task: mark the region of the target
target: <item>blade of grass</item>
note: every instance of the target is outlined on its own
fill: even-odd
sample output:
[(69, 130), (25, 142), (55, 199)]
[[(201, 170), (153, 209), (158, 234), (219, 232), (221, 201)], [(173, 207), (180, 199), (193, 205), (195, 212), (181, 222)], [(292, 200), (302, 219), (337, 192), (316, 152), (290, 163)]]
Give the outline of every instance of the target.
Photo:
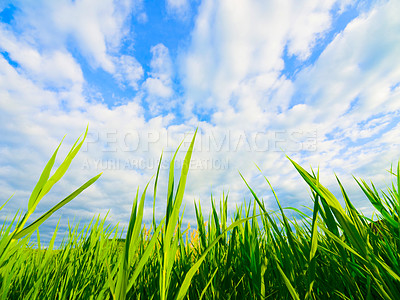
[(224, 237), (225, 233), (231, 230), (241, 224), (248, 221), (253, 218), (260, 216), (261, 215), (257, 215), (239, 220), (231, 224), (225, 231), (215, 238), (211, 244), (208, 247), (202, 254), (201, 256), (196, 262), (189, 270), (186, 274), (183, 282), (179, 290), (179, 292), (176, 298), (176, 300), (180, 300), (184, 298), (186, 295), (193, 277), (198, 270), (208, 254), (218, 242), (220, 239)]
[(360, 234), (350, 218), (346, 214), (339, 202), (331, 192), (323, 186), (317, 183), (315, 178), (314, 178), (306, 171), (299, 165), (288, 157), (287, 157), (292, 163), (299, 173), (303, 178), (309, 185), (321, 198), (325, 199), (329, 206), (332, 210), (336, 218), (342, 227), (344, 231), (354, 246), (361, 255), (365, 257), (368, 255), (368, 251), (366, 242)]
[(56, 211), (68, 203), (77, 196), (84, 190), (92, 184), (100, 177), (102, 173), (101, 173), (89, 180), (79, 188), (72, 193), (44, 214), (31, 224), (25, 228), (21, 230), (13, 236), (13, 239), (18, 239), (33, 232), (34, 231), (46, 220)]
[[(285, 274), (279, 263), (277, 261), (276, 265), (278, 270), (281, 275), (284, 282), (289, 291), (289, 292), (293, 299), (298, 300), (300, 300), (298, 293), (296, 291), (288, 278)], [(278, 258), (275, 259), (278, 260)]]

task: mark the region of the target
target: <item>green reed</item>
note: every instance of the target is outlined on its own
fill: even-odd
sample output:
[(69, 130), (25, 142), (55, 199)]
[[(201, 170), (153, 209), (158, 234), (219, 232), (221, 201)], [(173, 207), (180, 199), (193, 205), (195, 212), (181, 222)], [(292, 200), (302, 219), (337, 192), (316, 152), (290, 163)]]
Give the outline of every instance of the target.
[[(265, 177), (266, 187), (272, 191), (278, 208), (275, 212), (267, 210), (264, 202), (242, 177), (252, 196), (251, 200), (237, 208), (228, 221), (228, 195), (223, 194), (217, 206), (215, 197), (211, 196), (211, 210), (206, 221), (199, 201), (194, 203), (197, 225), (195, 230), (182, 227), (183, 213), (181, 209), (196, 132), (186, 154), (180, 177), (175, 187), (174, 164), (178, 149), (170, 164), (165, 217), (157, 222), (155, 218), (155, 202), (162, 155), (155, 175), (152, 224), (149, 230), (143, 224), (144, 203), (151, 180), (140, 194), (137, 190), (125, 239), (117, 226), (105, 225), (106, 219), (95, 218), (82, 229), (68, 224), (68, 234), (57, 250), (54, 245), (58, 229), (58, 224), (47, 248), (43, 248), (40, 242), (39, 226), (57, 210), (70, 201), (99, 178), (100, 174), (91, 179), (39, 218), (26, 227), (27, 221), (41, 200), (58, 180), (62, 178), (86, 137), (87, 129), (81, 142), (77, 141), (59, 168), (49, 177), (59, 146), (47, 164), (29, 200), (27, 212), (22, 216), (18, 212), (12, 220), (3, 223), (0, 233), (0, 299), (325, 299), (395, 299), (400, 293), (400, 232), (399, 219), (400, 197), (400, 161), (396, 171), (390, 171), (396, 180), (387, 191), (379, 193), (373, 185), (356, 179), (362, 191), (381, 215), (380, 223), (373, 223), (353, 206), (341, 182), (337, 179), (345, 204), (343, 208), (335, 196), (319, 182), (319, 172), (308, 172), (289, 158), (295, 168), (311, 189), (313, 205), (308, 216), (295, 208), (284, 208), (269, 181)], [(287, 218), (287, 210), (297, 212), (297, 218)], [(34, 233), (38, 242), (31, 244), (30, 239)]]

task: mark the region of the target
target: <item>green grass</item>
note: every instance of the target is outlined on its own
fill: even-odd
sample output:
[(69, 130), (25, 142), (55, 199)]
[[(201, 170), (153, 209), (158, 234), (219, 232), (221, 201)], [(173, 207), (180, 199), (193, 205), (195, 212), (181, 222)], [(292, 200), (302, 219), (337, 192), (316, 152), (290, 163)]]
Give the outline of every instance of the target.
[[(326, 299), (395, 299), (400, 293), (400, 258), (399, 254), (400, 236), (399, 216), (400, 200), (400, 164), (391, 172), (395, 179), (388, 191), (378, 192), (372, 183), (357, 180), (359, 186), (380, 214), (382, 221), (373, 224), (353, 206), (338, 178), (345, 204), (344, 208), (332, 193), (319, 183), (319, 173), (309, 172), (290, 159), (295, 169), (311, 189), (313, 205), (308, 216), (293, 208), (283, 208), (284, 199), (279, 200), (266, 177), (266, 188), (271, 189), (278, 206), (278, 211), (268, 211), (263, 202), (242, 176), (253, 197), (237, 209), (228, 220), (228, 195), (222, 195), (217, 210), (216, 199), (211, 198), (212, 209), (206, 221), (199, 203), (194, 203), (197, 221), (197, 229), (183, 228), (181, 207), (195, 136), (187, 152), (179, 180), (174, 177), (174, 157), (170, 166), (165, 217), (159, 221), (153, 218), (151, 229), (145, 229), (142, 221), (145, 197), (150, 181), (142, 192), (137, 190), (125, 239), (121, 239), (121, 233), (117, 227), (106, 226), (105, 219), (95, 218), (82, 229), (69, 226), (68, 234), (58, 249), (53, 249), (58, 225), (47, 248), (43, 248), (40, 242), (39, 226), (54, 212), (70, 201), (99, 178), (100, 174), (92, 178), (42, 216), (26, 227), (27, 221), (43, 197), (64, 174), (86, 137), (86, 131), (82, 141), (77, 141), (59, 168), (50, 176), (58, 148), (47, 164), (29, 200), (27, 212), (22, 216), (17, 213), (14, 219), (4, 223), (1, 229), (0, 244), (0, 299)], [(157, 196), (157, 186), (162, 155), (154, 183), (153, 217), (156, 201), (160, 201)], [(298, 218), (287, 218), (287, 209), (297, 212)], [(32, 235), (36, 235), (38, 243), (29, 242)]]

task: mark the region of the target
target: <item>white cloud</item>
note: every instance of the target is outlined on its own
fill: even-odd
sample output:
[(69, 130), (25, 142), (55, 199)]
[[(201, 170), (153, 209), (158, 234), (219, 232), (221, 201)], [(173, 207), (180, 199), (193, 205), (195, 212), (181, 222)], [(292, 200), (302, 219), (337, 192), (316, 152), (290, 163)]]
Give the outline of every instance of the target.
[[(204, 1), (199, 8), (199, 14), (192, 37), (192, 43), (186, 55), (182, 72), (187, 91), (187, 96), (190, 100), (187, 104), (189, 108), (227, 110), (232, 97), (259, 77), (261, 85), (256, 92), (266, 94), (274, 85), (284, 67), (284, 62), (282, 57), (287, 44), (290, 53), (297, 55), (302, 59), (306, 58), (315, 43), (316, 37), (329, 29), (331, 22), (330, 10), (335, 2), (331, 1), (320, 2), (312, 0), (299, 2), (295, 1), (264, 2), (235, 0), (218, 2), (210, 1)], [(275, 110), (269, 103), (267, 95), (253, 100), (263, 110)], [(238, 104), (242, 101), (247, 104), (248, 99), (239, 96), (236, 102)], [(263, 80), (267, 76), (273, 79)]]
[(124, 0), (120, 1), (105, 0), (100, 2), (92, 0), (85, 0), (72, 2), (67, 0), (57, 1), (41, 0), (43, 1), (21, 1), (18, 6), (20, 10), (16, 13), (18, 27), (23, 30), (23, 35), (27, 40), (31, 37), (35, 37), (34, 43), (46, 48), (55, 48), (66, 47), (67, 43), (77, 47), (80, 52), (87, 60), (93, 68), (101, 68), (110, 73), (117, 72), (112, 56), (120, 47), (121, 41), (129, 32), (129, 18), (132, 11), (138, 11), (134, 2)]
[(153, 78), (151, 77), (146, 80), (145, 84), (146, 88), (150, 95), (162, 98), (168, 98), (172, 95), (172, 91), (170, 87), (164, 84), (162, 80), (158, 78)]
[(277, 119), (281, 126), (294, 123), (300, 126), (308, 123), (316, 128), (318, 133), (318, 151), (308, 156), (301, 156), (302, 164), (321, 165), (326, 171), (333, 170), (351, 186), (350, 190), (355, 195), (356, 203), (364, 207), (368, 201), (358, 193), (359, 189), (353, 182), (350, 173), (367, 180), (371, 179), (379, 185), (386, 184), (390, 178), (383, 175), (390, 164), (398, 159), (398, 152), (400, 145), (396, 141), (400, 135), (399, 127), (392, 124), (399, 119), (400, 102), (399, 93), (395, 88), (400, 74), (400, 65), (396, 58), (399, 51), (400, 37), (397, 33), (397, 29), (400, 25), (395, 15), (400, 11), (400, 5), (394, 1), (382, 3), (369, 12), (352, 21), (342, 33), (338, 34), (331, 44), (326, 48), (313, 66), (300, 72), (294, 82), (291, 102), (292, 107), (281, 114)]
[(10, 31), (4, 26), (0, 26), (0, 49), (8, 53), (10, 58), (20, 65), (19, 71), (27, 73), (25, 74), (41, 84), (50, 85), (57, 88), (72, 88), (73, 85), (81, 85), (83, 82), (83, 75), (79, 65), (70, 54), (64, 50), (54, 50), (41, 53), (36, 49), (24, 41), (18, 40), (11, 31)]
[(190, 7), (188, 0), (166, 0), (166, 2), (167, 12), (172, 15), (174, 15), (182, 19), (186, 19), (188, 16), (188, 14)]
[[(100, 104), (86, 104), (84, 109), (72, 109), (67, 112), (60, 106), (62, 99), (57, 91), (46, 91), (14, 70), (2, 57), (0, 63), (0, 117), (2, 121), (1, 156), (0, 165), (9, 167), (6, 174), (2, 174), (0, 183), (5, 194), (11, 195), (18, 189), (12, 202), (6, 207), (6, 212), (13, 213), (19, 208), (26, 209), (27, 199), (42, 169), (65, 133), (69, 133), (60, 150), (56, 164), (67, 154), (69, 148), (89, 121), (91, 134), (88, 138), (89, 143), (86, 148), (81, 150), (62, 181), (55, 186), (54, 191), (49, 194), (38, 208), (38, 212), (43, 212), (98, 172), (105, 171), (98, 183), (68, 205), (63, 212), (70, 216), (74, 215), (90, 219), (94, 214), (110, 209), (115, 222), (120, 221), (125, 224), (129, 219), (129, 210), (137, 185), (143, 188), (154, 172), (154, 166), (136, 169), (134, 163), (140, 161), (149, 161), (154, 155), (157, 159), (162, 149), (155, 144), (146, 152), (146, 129), (151, 128), (156, 132), (163, 132), (170, 116), (147, 121), (142, 117), (143, 111), (138, 102), (133, 101), (112, 109)], [(135, 146), (134, 133), (141, 131), (143, 139), (137, 149), (131, 149)], [(117, 166), (117, 161), (121, 161), (121, 166)], [(129, 163), (129, 168), (125, 168), (125, 163)]]
[(288, 31), (288, 55), (296, 55), (299, 59), (304, 60), (310, 56), (312, 49), (318, 37), (323, 35), (324, 31), (328, 30), (331, 26), (331, 19), (330, 10), (336, 1), (334, 0), (322, 1), (315, 0), (311, 1), (293, 1), (290, 10), (291, 25)]
[(400, 22), (394, 16), (400, 9), (399, 5), (394, 2), (390, 2), (376, 8), (370, 13), (355, 20), (349, 24), (342, 34), (338, 35), (332, 43), (328, 46), (314, 66), (300, 74), (295, 84), (297, 90), (307, 90), (308, 94), (304, 101), (313, 107), (317, 113), (309, 116), (316, 122), (323, 120), (327, 127), (332, 129), (357, 127), (357, 123), (366, 120), (374, 115), (385, 114), (400, 109), (400, 105), (395, 96), (397, 92), (390, 88), (397, 83), (400, 76), (400, 65), (396, 63), (397, 54), (400, 50), (400, 37), (395, 29), (400, 26)]
[(142, 67), (138, 61), (132, 56), (123, 55), (115, 58), (116, 63), (118, 72), (114, 76), (123, 87), (125, 84), (129, 84), (134, 90), (138, 90), (139, 87), (138, 82), (143, 78), (144, 72)]
[[(144, 18), (145, 14), (142, 1), (116, 1), (108, 0), (99, 2), (90, 0), (72, 2), (64, 0), (55, 2), (43, 0), (41, 1), (24, 1), (15, 4), (18, 8), (15, 13), (15, 25), (7, 27), (2, 25), (0, 32), (3, 38), (0, 46), (10, 53), (11, 58), (18, 62), (22, 66), (21, 70), (26, 71), (31, 78), (43, 79), (46, 84), (58, 88), (63, 84), (66, 89), (66, 79), (82, 84), (83, 76), (80, 67), (71, 54), (79, 52), (79, 55), (84, 57), (91, 67), (95, 69), (100, 68), (112, 74), (122, 88), (128, 85), (135, 90), (139, 88), (138, 83), (142, 78), (144, 73), (141, 65), (132, 55), (119, 55), (122, 40), (129, 39), (131, 14), (139, 18)], [(13, 28), (19, 34), (17, 39), (13, 32)], [(58, 83), (64, 79), (64, 83)]]
[(172, 80), (173, 73), (172, 64), (168, 48), (162, 44), (158, 44), (151, 48), (152, 58), (150, 65), (151, 69), (149, 76), (146, 80), (143, 85), (149, 96), (147, 99), (148, 103), (153, 106), (153, 110), (156, 115), (161, 108), (162, 107), (158, 107), (160, 103), (164, 99), (168, 99), (173, 95)]
[(166, 47), (162, 44), (157, 44), (159, 45), (154, 46), (151, 48), (151, 52), (153, 56), (150, 64), (151, 68), (152, 69), (151, 74), (153, 77), (157, 77), (164, 81), (169, 81), (172, 74), (172, 64), (168, 48)]
[[(58, 104), (52, 93), (44, 91), (29, 80), (22, 77), (14, 68), (10, 66), (6, 60), (0, 57), (0, 76), (1, 74), (0, 89), (1, 96), (0, 98), (2, 116), (10, 116), (6, 119), (2, 118), (5, 126), (7, 124), (13, 128), (18, 129), (17, 124), (13, 121), (13, 117), (17, 117), (18, 114), (35, 114), (39, 112), (41, 108), (46, 107), (46, 108), (55, 109)], [(22, 121), (25, 118), (15, 118)]]
[(135, 16), (138, 21), (139, 22), (143, 24), (147, 22), (148, 21), (148, 17), (144, 9), (144, 5), (143, 0), (137, 0), (132, 4), (133, 6), (133, 12)]
[[(287, 1), (256, 3), (249, 1), (220, 2), (204, 1), (200, 7), (191, 45), (183, 58), (182, 73), (187, 90), (186, 112), (207, 113), (215, 127), (231, 130), (243, 129), (249, 132), (270, 130), (275, 132), (293, 130), (315, 131), (318, 135), (317, 152), (290, 153), (291, 157), (305, 165), (320, 166), (330, 185), (336, 186), (332, 171), (337, 170), (339, 175), (361, 170), (362, 174), (368, 175), (386, 168), (394, 158), (399, 145), (392, 147), (379, 138), (390, 132), (397, 136), (398, 127), (391, 128), (389, 124), (400, 108), (399, 91), (395, 87), (400, 77), (397, 55), (400, 43), (397, 30), (400, 26), (395, 15), (400, 11), (399, 4), (392, 1), (378, 4), (373, 10), (358, 17), (345, 28), (325, 50), (315, 64), (297, 74), (293, 82), (280, 74), (284, 67), (282, 59), (285, 47), (301, 61), (309, 57), (318, 38), (323, 36), (331, 28), (331, 9), (338, 4), (342, 13), (349, 3), (329, 1), (304, 1), (300, 4)], [(242, 148), (237, 154), (227, 154), (233, 161), (232, 169), (247, 170), (252, 161), (260, 162), (286, 160), (282, 155), (273, 155), (270, 150), (266, 153), (245, 152)], [(282, 177), (295, 172), (289, 165), (281, 163), (287, 167), (277, 169), (281, 174), (277, 182), (285, 189), (290, 185), (301, 187), (299, 183), (290, 183)], [(354, 142), (376, 136), (375, 141), (357, 148), (350, 144), (348, 138)], [(212, 181), (221, 183), (227, 178), (222, 176)], [(248, 177), (255, 179), (255, 172), (250, 172)], [(367, 166), (375, 158), (379, 157), (373, 165)], [(357, 155), (363, 148), (363, 156)], [(352, 193), (358, 189), (353, 186)]]

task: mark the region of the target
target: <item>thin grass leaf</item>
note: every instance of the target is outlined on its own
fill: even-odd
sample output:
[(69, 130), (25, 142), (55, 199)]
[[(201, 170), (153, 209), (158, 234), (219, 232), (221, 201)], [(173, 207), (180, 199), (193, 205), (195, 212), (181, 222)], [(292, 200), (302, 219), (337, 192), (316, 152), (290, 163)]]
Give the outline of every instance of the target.
[(155, 206), (157, 190), (158, 181), (161, 164), (162, 160), (163, 153), (162, 151), (160, 158), (155, 179), (154, 189), (153, 204), (153, 220), (152, 222), (153, 226), (154, 231), (156, 227), (155, 214)]
[(343, 229), (345, 233), (350, 239), (355, 248), (358, 250), (360, 254), (366, 257), (368, 255), (367, 244), (366, 242), (360, 234), (350, 218), (346, 214), (341, 206), (339, 202), (331, 192), (322, 185), (318, 185), (316, 180), (306, 171), (299, 165), (288, 157), (287, 157), (292, 163), (303, 178), (315, 192), (319, 194), (321, 198), (325, 199), (329, 206), (332, 210), (336, 218), (339, 222)]
[(100, 177), (102, 173), (101, 173), (89, 180), (79, 188), (72, 193), (40, 217), (35, 221), (25, 228), (21, 230), (13, 236), (13, 240), (18, 239), (33, 232), (34, 231), (46, 220), (56, 211), (68, 203), (77, 196), (84, 190), (92, 184)]
[(171, 215), (172, 226), (168, 226), (166, 230), (165, 238), (166, 242), (171, 241), (175, 227), (175, 225), (178, 219), (179, 213), (179, 209), (181, 205), (185, 188), (191, 158), (195, 140), (197, 132), (197, 128), (192, 140), (185, 157), (181, 172), (181, 174), (177, 191)]
[(88, 127), (87, 127), (82, 140), (76, 147), (76, 145), (80, 139), (80, 136), (78, 139), (74, 144), (71, 149), (67, 156), (55, 172), (50, 178), (44, 185), (36, 199), (35, 202), (29, 210), (33, 209), (39, 202), (50, 190), (54, 185), (57, 182), (61, 179), (66, 172), (70, 165), (73, 159), (76, 155), (77, 154), (86, 138), (88, 130)]
[(51, 170), (55, 162), (55, 159), (59, 149), (65, 137), (66, 136), (64, 136), (59, 145), (54, 152), (52, 156), (46, 165), (39, 179), (30, 197), (28, 204), (28, 210), (30, 210), (35, 206), (38, 197), (49, 178)]
[(14, 194), (10, 196), (4, 204), (0, 207), (0, 211), (3, 209), (8, 202), (14, 195)]
[(305, 299), (312, 299), (313, 285), (314, 285), (316, 269), (316, 253), (318, 245), (318, 237), (317, 222), (319, 207), (319, 196), (315, 195), (312, 224), (311, 228), (311, 241), (309, 259), (309, 266), (307, 271), (308, 285), (308, 290), (306, 294)]
[(146, 186), (143, 192), (140, 200), (139, 207), (137, 207), (138, 195), (138, 190), (136, 195), (132, 209), (126, 237), (124, 250), (121, 256), (121, 262), (120, 262), (115, 291), (115, 299), (122, 300), (126, 298), (127, 289), (128, 285), (128, 276), (130, 265), (130, 251), (134, 252), (137, 249), (139, 241), (138, 238), (142, 222), (144, 203), (146, 192), (150, 182)]
[(163, 219), (158, 226), (154, 232), (152, 238), (147, 246), (145, 251), (141, 257), (139, 262), (135, 268), (134, 272), (130, 280), (127, 290), (128, 293), (131, 288), (132, 288), (134, 283), (136, 283), (136, 280), (149, 258), (152, 252), (157, 241), (158, 236), (164, 223), (165, 219)]
[(296, 291), (288, 278), (283, 271), (279, 263), (276, 264), (278, 270), (281, 275), (284, 282), (289, 292), (293, 299), (298, 300), (300, 300), (298, 293)]
[(374, 191), (368, 186), (364, 180), (359, 181), (355, 178), (354, 178), (358, 184), (370, 201), (371, 203), (382, 215), (392, 226), (396, 228), (400, 228), (400, 223), (393, 219), (382, 203), (378, 193), (375, 188), (373, 184), (371, 184), (374, 190)]
[(200, 299), (198, 300), (202, 300), (207, 290), (207, 289), (210, 285), (216, 274), (218, 270), (218, 268), (217, 266), (213, 274), (208, 282), (204, 288), (200, 296)]
[(183, 282), (180, 287), (179, 292), (176, 298), (176, 300), (180, 300), (184, 298), (189, 288), (191, 281), (193, 277), (200, 267), (207, 255), (213, 248), (218, 242), (220, 239), (224, 237), (225, 232), (227, 232), (238, 226), (243, 223), (253, 218), (260, 216), (261, 215), (259, 215), (251, 217), (242, 219), (231, 224), (225, 231), (215, 238), (211, 244), (208, 247), (202, 254), (201, 256), (196, 262), (189, 270), (186, 274)]

